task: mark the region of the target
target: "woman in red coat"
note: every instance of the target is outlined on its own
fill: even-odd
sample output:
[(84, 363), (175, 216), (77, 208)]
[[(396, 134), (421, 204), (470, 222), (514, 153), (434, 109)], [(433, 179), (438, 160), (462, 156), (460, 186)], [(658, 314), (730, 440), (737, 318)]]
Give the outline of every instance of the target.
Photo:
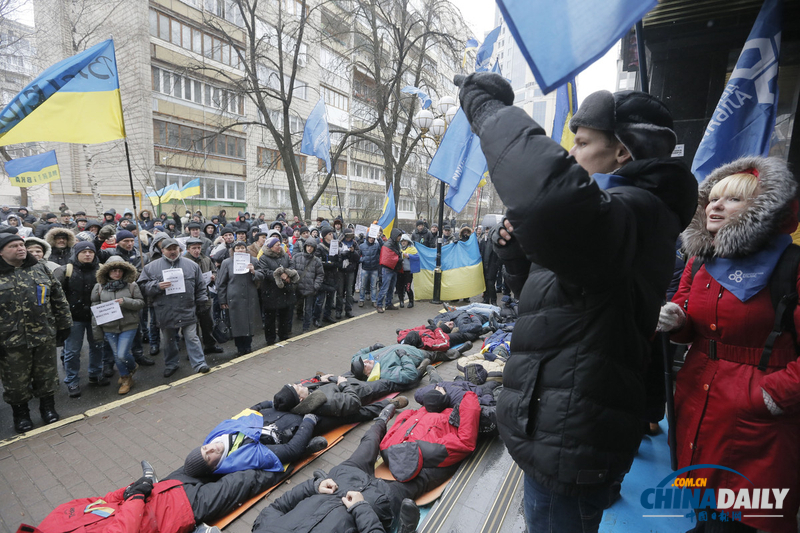
[[(800, 492), (800, 366), (792, 334), (785, 332), (778, 337), (765, 371), (758, 368), (767, 337), (773, 328), (775, 313), (770, 294), (770, 275), (792, 240), (789, 235), (797, 226), (796, 181), (784, 162), (775, 158), (746, 157), (719, 168), (700, 184), (697, 214), (682, 236), (688, 260), (677, 294), (662, 309), (658, 329), (673, 332), (672, 341), (692, 344), (677, 378), (675, 398), (678, 467), (705, 464), (722, 465), (742, 475), (720, 469), (690, 470), (690, 477), (707, 479), (708, 488), (732, 490), (738, 497), (740, 489), (747, 489), (751, 497), (756, 489), (769, 489), (771, 504), (775, 505), (774, 489), (789, 489), (779, 509), (723, 508), (729, 518), (733, 510), (742, 521), (700, 522), (694, 531), (737, 532), (761, 530), (776, 533), (796, 532)], [(800, 306), (793, 311), (796, 328), (800, 331)], [(692, 266), (701, 257), (703, 263), (692, 278)], [(800, 275), (794, 273), (791, 286), (800, 288)], [(752, 515), (783, 515), (779, 517), (758, 517)]]

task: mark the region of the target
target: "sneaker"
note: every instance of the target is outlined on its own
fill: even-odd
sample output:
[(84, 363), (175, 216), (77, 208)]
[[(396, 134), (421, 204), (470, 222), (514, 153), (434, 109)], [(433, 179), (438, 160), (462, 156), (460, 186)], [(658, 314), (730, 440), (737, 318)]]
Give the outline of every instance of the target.
[(210, 526), (204, 523), (200, 523), (195, 529), (192, 533), (221, 533), (221, 531), (218, 527), (214, 526)]
[(429, 366), (425, 369), (429, 378), (430, 383), (433, 384), (442, 382), (443, 380), (437, 370), (433, 366)]
[(364, 307), (364, 301), (359, 301), (358, 304), (359, 307)]
[[(88, 381), (89, 385), (94, 387), (101, 386), (106, 386), (110, 385), (110, 381), (104, 372), (101, 376), (95, 377), (89, 376)], [(113, 376), (113, 371), (112, 374)]]
[(81, 395), (81, 391), (80, 387), (78, 383), (74, 383), (72, 384), (68, 384), (67, 386), (70, 399), (71, 398), (79, 398)]
[(328, 442), (323, 436), (318, 436), (311, 439), (305, 450), (306, 454), (313, 454), (322, 451), (328, 447)]
[(154, 469), (148, 461), (142, 460), (141, 464), (143, 476), (149, 478), (154, 484), (160, 481), (155, 473)]

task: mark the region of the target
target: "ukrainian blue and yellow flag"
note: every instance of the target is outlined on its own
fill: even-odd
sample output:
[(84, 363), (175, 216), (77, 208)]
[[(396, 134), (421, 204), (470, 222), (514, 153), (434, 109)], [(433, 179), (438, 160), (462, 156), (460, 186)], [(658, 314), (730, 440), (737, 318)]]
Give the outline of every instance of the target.
[(569, 123), (577, 110), (577, 95), (576, 91), (575, 78), (573, 78), (557, 89), (555, 114), (552, 135), (552, 139), (559, 143), (564, 149), (569, 150), (573, 147), (575, 134), (569, 129)]
[(183, 186), (180, 190), (180, 195), (181, 199), (183, 199), (201, 194), (200, 180), (201, 179), (197, 178), (192, 180)]
[(468, 55), (469, 52), (473, 51), (477, 51), (479, 44), (476, 38), (470, 38), (465, 45), (465, 49), (463, 53), (462, 68), (465, 67)]
[(26, 142), (45, 141), (88, 144), (105, 142), (126, 137), (125, 132), (113, 40), (109, 39), (50, 67), (24, 88), (0, 113), (0, 146)]
[[(476, 235), (473, 233), (466, 242), (459, 241), (442, 246), (442, 272), (441, 299), (445, 301), (472, 297), (482, 293), (485, 289), (483, 265)], [(436, 263), (436, 249), (426, 247), (416, 242), (415, 246), (418, 252), (420, 260), (420, 272), (414, 275), (415, 292), (417, 299), (431, 299), (433, 295), (433, 280)]]
[(158, 190), (148, 194), (148, 199), (150, 200), (151, 204), (155, 206), (173, 200), (179, 200), (182, 198), (180, 189), (178, 189), (177, 185), (173, 183)]
[(9, 177), (10, 185), (20, 187), (28, 187), (54, 181), (60, 179), (60, 175), (55, 151), (50, 151), (42, 154), (21, 158), (11, 160), (5, 163), (5, 170)]
[(384, 235), (389, 239), (396, 217), (396, 207), (394, 197), (392, 184), (390, 184), (386, 196), (383, 207), (382, 215), (381, 216), (377, 223), (383, 230)]

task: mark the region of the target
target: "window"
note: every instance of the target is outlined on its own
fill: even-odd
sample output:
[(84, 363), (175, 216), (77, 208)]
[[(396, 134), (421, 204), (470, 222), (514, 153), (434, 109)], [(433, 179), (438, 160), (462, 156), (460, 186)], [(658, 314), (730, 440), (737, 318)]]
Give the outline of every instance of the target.
[[(257, 67), (257, 77), (260, 85), (271, 89), (275, 91), (280, 91), (280, 77), (276, 71), (263, 65), (259, 64)], [(307, 98), (308, 87), (306, 83), (296, 78), (292, 96), (305, 100), (309, 99)], [(283, 76), (284, 90), (288, 92), (290, 88), (290, 76)]]
[[(276, 150), (262, 147), (258, 147), (257, 154), (257, 165), (260, 167), (269, 168), (273, 170), (285, 170), (280, 153)], [(295, 158), (300, 172), (305, 174), (306, 168), (307, 157), (304, 155), (295, 154)]]
[(362, 178), (374, 180), (384, 180), (384, 169), (378, 166), (361, 163), (355, 163), (353, 166), (353, 172), (355, 176)]
[[(334, 170), (337, 175), (343, 176), (347, 176), (347, 163), (346, 159), (339, 159), (334, 166)], [(323, 172), (327, 172), (326, 164), (324, 160), (318, 158), (318, 171)]]
[(271, 188), (259, 188), (260, 198), (260, 205), (275, 207), (283, 207), (291, 205), (291, 198), (288, 190)]
[(320, 90), (326, 104), (345, 111), (349, 111), (349, 98), (345, 95), (321, 85)]
[[(202, 55), (206, 57), (236, 68), (241, 68), (237, 51), (242, 52), (238, 49), (231, 50), (230, 45), (218, 38), (193, 27), (181, 21), (151, 9), (150, 14), (150, 34), (180, 47)], [(216, 12), (216, 5), (225, 2), (233, 3), (233, 0), (206, 0), (206, 7), (209, 11)], [(214, 4), (214, 10), (208, 9), (210, 3)], [(239, 8), (234, 6), (233, 11), (238, 12)], [(240, 13), (238, 19), (241, 19)]]
[(240, 115), (244, 115), (244, 97), (232, 91), (183, 76), (155, 66), (151, 67), (153, 91), (198, 103)]
[(190, 151), (245, 160), (246, 139), (231, 135), (219, 134), (197, 128), (170, 123), (159, 120), (154, 120), (154, 144), (186, 151)]

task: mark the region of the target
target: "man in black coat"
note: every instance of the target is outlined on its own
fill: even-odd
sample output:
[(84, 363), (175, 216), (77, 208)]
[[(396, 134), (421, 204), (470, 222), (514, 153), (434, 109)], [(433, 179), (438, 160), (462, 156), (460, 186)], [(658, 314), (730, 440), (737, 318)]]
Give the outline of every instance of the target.
[(525, 472), (525, 508), (529, 531), (596, 531), (619, 479), (628, 469), (639, 445), (645, 393), (643, 375), (649, 356), (648, 341), (655, 331), (660, 306), (672, 275), (674, 242), (696, 211), (697, 183), (683, 162), (669, 157), (676, 141), (671, 114), (659, 100), (645, 93), (599, 91), (588, 96), (570, 123), (576, 145), (569, 153), (546, 136), (544, 129), (513, 103), (514, 91), (500, 75), (479, 72), (463, 79), (460, 97), (463, 110), (480, 139), (494, 184), (507, 209), (504, 223), (492, 230), (492, 242), (508, 273), (507, 282), (521, 301), (497, 410), (498, 429), (511, 455)]

